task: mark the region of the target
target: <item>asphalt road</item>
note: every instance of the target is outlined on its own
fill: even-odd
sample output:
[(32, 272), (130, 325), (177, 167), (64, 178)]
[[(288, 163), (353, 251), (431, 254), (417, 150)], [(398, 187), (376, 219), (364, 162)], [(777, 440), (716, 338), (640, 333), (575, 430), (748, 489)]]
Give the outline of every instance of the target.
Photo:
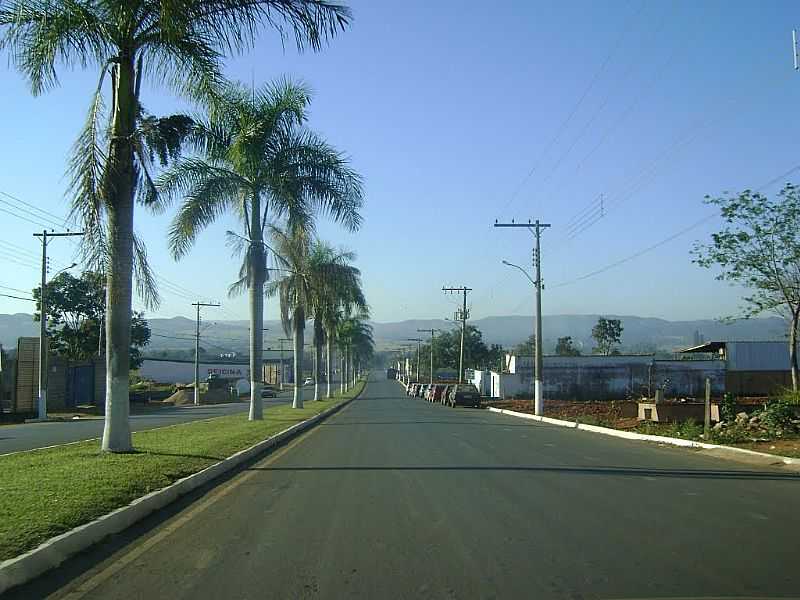
[[(0, 427), (0, 454), (20, 451), (94, 438), (102, 436), (104, 423), (102, 418), (91, 418), (75, 421), (61, 421), (7, 425)], [(238, 402), (214, 405), (170, 407), (159, 409), (157, 413), (132, 415), (130, 419), (132, 431), (141, 431), (181, 423), (249, 411), (249, 402)], [(291, 400), (291, 391), (284, 391), (275, 398), (264, 399), (265, 408), (278, 404), (284, 404)], [(306, 399), (310, 393), (313, 399), (313, 388), (306, 388)]]
[(320, 598), (530, 598), (797, 597), (800, 592), (799, 478), (785, 471), (766, 470), (681, 449), (663, 447), (560, 428), (473, 409), (454, 409), (404, 397), (398, 383), (374, 379), (360, 399), (305, 435), (219, 485), (193, 497), (75, 559), (40, 580), (8, 595), (14, 598), (143, 598), (203, 599)]

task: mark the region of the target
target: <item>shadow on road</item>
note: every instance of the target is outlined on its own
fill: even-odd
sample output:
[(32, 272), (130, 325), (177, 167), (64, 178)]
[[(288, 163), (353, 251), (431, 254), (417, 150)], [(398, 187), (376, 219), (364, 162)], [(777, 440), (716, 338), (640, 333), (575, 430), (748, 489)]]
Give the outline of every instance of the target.
[(357, 425), (411, 425), (426, 424), (449, 425), (464, 425), (486, 427), (532, 427), (529, 423), (518, 424), (498, 423), (490, 423), (479, 421), (472, 421), (466, 420), (462, 421), (448, 420), (450, 421), (438, 420), (415, 420), (393, 421), (348, 421), (341, 419), (337, 422), (322, 423), (321, 427), (341, 427)]
[(701, 479), (742, 480), (767, 480), (800, 482), (800, 475), (787, 473), (733, 470), (668, 469), (616, 467), (570, 467), (548, 466), (374, 466), (264, 467), (250, 467), (249, 470), (268, 471), (318, 472), (333, 471), (363, 471), (368, 472), (391, 471), (427, 471), (440, 472), (445, 471), (508, 472), (551, 473), (576, 475), (654, 477)]

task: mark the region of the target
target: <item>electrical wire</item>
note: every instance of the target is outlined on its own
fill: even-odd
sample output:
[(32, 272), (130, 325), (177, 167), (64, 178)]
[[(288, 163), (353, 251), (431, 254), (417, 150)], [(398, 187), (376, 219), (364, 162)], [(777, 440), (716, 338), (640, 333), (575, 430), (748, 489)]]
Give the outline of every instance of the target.
[(531, 168), (516, 188), (502, 209), (502, 211), (507, 210), (516, 199), (527, 182), (538, 169), (544, 158), (559, 139), (601, 76), (605, 71), (631, 27), (635, 19), (639, 16), (646, 6), (646, 2), (643, 1), (638, 9), (628, 20), (620, 32), (604, 60), (583, 91), (578, 100), (566, 117), (560, 124), (555, 133), (536, 160)]
[[(661, 240), (634, 253), (612, 263), (573, 279), (558, 283), (548, 287), (555, 288), (563, 287), (590, 278), (635, 259), (657, 248), (662, 246), (718, 216), (717, 212), (702, 217), (701, 219)], [(760, 192), (800, 170), (800, 163), (780, 175), (772, 179), (755, 189), (756, 192)]]

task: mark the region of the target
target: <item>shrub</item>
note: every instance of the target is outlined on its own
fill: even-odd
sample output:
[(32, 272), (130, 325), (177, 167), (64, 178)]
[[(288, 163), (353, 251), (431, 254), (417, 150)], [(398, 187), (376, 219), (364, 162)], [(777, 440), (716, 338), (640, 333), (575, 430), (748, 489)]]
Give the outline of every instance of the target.
[(791, 426), (791, 422), (795, 417), (793, 405), (785, 399), (777, 399), (769, 402), (764, 410), (760, 413), (761, 421), (768, 430), (773, 433)]
[(736, 402), (734, 395), (730, 393), (724, 393), (720, 407), (720, 416), (723, 421), (729, 422), (733, 422), (735, 419), (737, 411)]

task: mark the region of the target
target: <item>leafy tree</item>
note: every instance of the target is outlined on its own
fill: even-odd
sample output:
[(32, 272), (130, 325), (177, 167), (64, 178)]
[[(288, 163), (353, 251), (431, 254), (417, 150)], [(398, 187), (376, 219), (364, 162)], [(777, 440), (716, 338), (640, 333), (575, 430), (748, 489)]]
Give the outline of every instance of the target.
[[(47, 285), (48, 327), (48, 341), (50, 348), (60, 355), (73, 360), (84, 360), (96, 355), (104, 349), (105, 339), (101, 334), (106, 311), (104, 285), (106, 280), (100, 273), (86, 271), (79, 278), (65, 272), (58, 275)], [(132, 312), (129, 357), (130, 369), (140, 368), (143, 359), (141, 350), (150, 342), (151, 332), (142, 312)], [(41, 288), (37, 287), (33, 291), (37, 311), (34, 316), (35, 321), (40, 321), (41, 299)]]
[[(178, 153), (182, 136), (187, 133), (188, 120), (181, 117), (155, 119), (146, 115), (139, 97), (145, 76), (157, 85), (167, 84), (180, 94), (196, 99), (214, 97), (221, 78), (220, 67), (224, 51), (236, 52), (251, 46), (261, 25), (277, 28), (283, 38), (284, 23), (288, 24), (300, 49), (306, 44), (315, 50), (349, 23), (350, 13), (346, 7), (321, 0), (176, 0), (10, 0), (0, 3), (1, 48), (8, 48), (12, 61), (29, 81), (34, 96), (58, 84), (58, 68), (93, 65), (99, 69), (98, 83), (93, 92), (86, 124), (76, 144), (70, 167), (73, 212), (84, 223), (86, 257), (101, 265), (107, 280), (107, 333), (109, 341), (106, 354), (108, 381), (102, 450), (122, 453), (132, 449), (129, 419), (129, 357), (131, 326), (133, 273), (137, 272), (139, 290), (152, 305), (158, 301), (147, 264), (145, 247), (134, 235), (134, 209), (136, 201), (152, 207), (159, 207), (150, 172), (154, 157), (162, 162)], [(105, 110), (104, 84), (110, 82), (110, 108)]]
[(786, 184), (776, 198), (770, 199), (756, 192), (746, 190), (737, 195), (714, 198), (706, 197), (706, 203), (719, 207), (725, 227), (712, 235), (710, 244), (696, 244), (692, 252), (695, 257), (694, 262), (702, 267), (719, 269), (716, 279), (734, 282), (749, 289), (751, 294), (743, 298), (742, 317), (747, 318), (769, 311), (785, 317), (788, 327), (788, 348), (793, 390), (798, 391), (797, 337), (800, 318), (800, 189), (792, 184)]
[[(476, 369), (490, 367), (494, 367), (502, 356), (502, 348), (497, 345), (493, 345), (490, 350), (482, 339), (482, 332), (476, 327), (472, 325), (467, 325), (465, 333), (464, 348), (464, 367)], [(460, 328), (438, 333), (434, 339), (434, 354), (435, 368), (448, 368), (457, 370), (459, 363), (461, 332)], [(430, 343), (422, 345), (420, 357), (430, 356)], [(421, 367), (429, 373), (430, 369), (429, 363), (422, 359)]]
[[(361, 219), (358, 211), (362, 204), (361, 180), (341, 154), (304, 127), (311, 95), (306, 87), (284, 80), (254, 90), (231, 84), (208, 108), (208, 115), (196, 117), (193, 144), (201, 156), (181, 159), (158, 179), (158, 188), (168, 198), (183, 197), (183, 202), (169, 232), (172, 254), (178, 259), (187, 253), (202, 230), (228, 211), (239, 220), (244, 236), (229, 232), (229, 243), (244, 256), (238, 279), (228, 291), (232, 296), (247, 289), (250, 305), (250, 324), (251, 420), (263, 419), (260, 374), (262, 370), (264, 285), (268, 278), (265, 231), (272, 221), (286, 220), (288, 234), (275, 234), (288, 243), (287, 251), (295, 252), (295, 256), (274, 257), (280, 263), (284, 257), (299, 270), (306, 259), (316, 213), (324, 213), (351, 230), (358, 229)], [(295, 387), (295, 403), (302, 405), (302, 389)], [(303, 291), (302, 303), (291, 307), (307, 310), (307, 300)], [(302, 337), (302, 330), (296, 330), (295, 335)], [(301, 352), (295, 354), (302, 363)]]
[(531, 334), (526, 341), (515, 346), (513, 351), (515, 355), (522, 356), (533, 356), (535, 351), (535, 335)]
[(580, 356), (580, 350), (574, 347), (571, 336), (567, 336), (558, 338), (555, 350), (556, 355), (563, 356)]
[(592, 330), (592, 336), (598, 344), (593, 350), (594, 353), (602, 354), (608, 356), (619, 352), (614, 347), (620, 344), (623, 328), (621, 320), (617, 319), (608, 319), (600, 317), (597, 323)]

